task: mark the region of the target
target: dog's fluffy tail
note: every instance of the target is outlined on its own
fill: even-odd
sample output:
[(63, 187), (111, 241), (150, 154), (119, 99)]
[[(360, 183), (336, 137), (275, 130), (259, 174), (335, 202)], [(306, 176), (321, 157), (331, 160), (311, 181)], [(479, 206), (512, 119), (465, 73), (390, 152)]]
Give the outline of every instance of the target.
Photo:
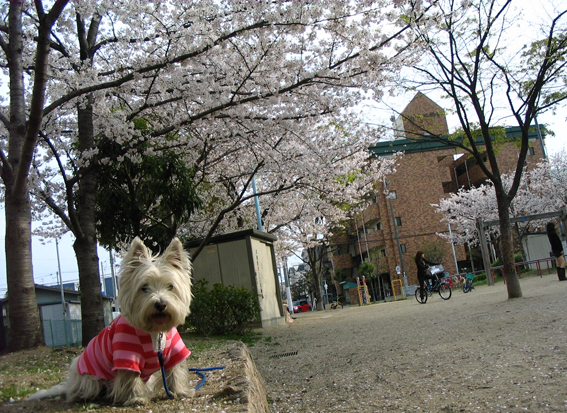
[(31, 401), (38, 400), (46, 398), (58, 396), (62, 396), (66, 395), (67, 389), (67, 382), (63, 382), (55, 386), (50, 389), (45, 390), (41, 390), (31, 395), (24, 400), (27, 401)]

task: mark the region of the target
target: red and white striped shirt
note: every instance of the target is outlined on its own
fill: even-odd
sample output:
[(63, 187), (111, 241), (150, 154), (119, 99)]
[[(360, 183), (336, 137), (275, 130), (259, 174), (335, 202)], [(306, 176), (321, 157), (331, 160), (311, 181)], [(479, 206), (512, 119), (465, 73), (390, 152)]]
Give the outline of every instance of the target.
[[(160, 369), (158, 357), (153, 348), (152, 339), (150, 334), (134, 327), (122, 316), (118, 316), (114, 321), (89, 342), (87, 347), (78, 359), (78, 369), (80, 374), (89, 374), (107, 380), (114, 380), (117, 370), (129, 370), (140, 374), (140, 378), (147, 381), (151, 375)], [(166, 345), (162, 351), (164, 358), (164, 367), (168, 371), (191, 354), (183, 342), (176, 328), (173, 328), (166, 336)]]

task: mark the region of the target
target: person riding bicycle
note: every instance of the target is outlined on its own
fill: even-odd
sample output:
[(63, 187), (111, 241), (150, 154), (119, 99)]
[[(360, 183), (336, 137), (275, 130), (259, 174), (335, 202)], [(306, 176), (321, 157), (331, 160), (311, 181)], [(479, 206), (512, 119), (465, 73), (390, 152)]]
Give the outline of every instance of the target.
[(429, 266), (438, 265), (438, 264), (425, 259), (424, 252), (418, 250), (415, 257), (415, 261), (417, 268), (417, 276), (419, 281), (420, 287), (420, 296), (423, 300), (425, 292), (425, 284), (428, 279), (434, 280), (437, 278), (432, 275), (429, 269)]

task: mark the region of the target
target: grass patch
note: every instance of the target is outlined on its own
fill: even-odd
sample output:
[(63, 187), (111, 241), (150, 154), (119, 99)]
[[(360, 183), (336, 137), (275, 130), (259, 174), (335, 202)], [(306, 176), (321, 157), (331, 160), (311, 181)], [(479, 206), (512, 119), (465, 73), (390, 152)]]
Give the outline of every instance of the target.
[(39, 375), (46, 380), (56, 380), (67, 372), (71, 359), (78, 354), (78, 350), (71, 350), (67, 348), (56, 348), (47, 350), (39, 354), (30, 354), (25, 357), (14, 357), (0, 358), (0, 375), (5, 377), (27, 375)]
[(0, 366), (0, 373), (9, 375), (14, 374), (20, 374), (24, 373), (31, 374), (47, 373), (52, 372), (60, 372), (62, 367), (62, 362), (65, 367), (68, 367), (68, 362), (66, 366), (64, 359), (58, 360), (39, 360), (34, 357), (24, 362), (17, 362)]
[[(536, 269), (522, 269), (520, 274), (522, 278), (527, 278), (539, 276), (539, 275)], [(487, 280), (486, 279), (482, 280), (473, 282), (473, 286), (478, 286), (487, 285)], [(495, 274), (495, 275), (494, 279), (495, 283), (503, 282), (503, 276), (501, 275)], [(545, 269), (542, 269), (542, 275), (544, 270)]]
[[(473, 281), (473, 286), (480, 286), (487, 285), (487, 281), (486, 279), (478, 281), (474, 282)], [(503, 281), (503, 277), (500, 275), (495, 275), (494, 278), (494, 282), (497, 283), (498, 283)]]
[(0, 388), (0, 400), (7, 403), (10, 399), (17, 400), (27, 396), (35, 392), (35, 390), (30, 388), (22, 388), (14, 385), (11, 385)]

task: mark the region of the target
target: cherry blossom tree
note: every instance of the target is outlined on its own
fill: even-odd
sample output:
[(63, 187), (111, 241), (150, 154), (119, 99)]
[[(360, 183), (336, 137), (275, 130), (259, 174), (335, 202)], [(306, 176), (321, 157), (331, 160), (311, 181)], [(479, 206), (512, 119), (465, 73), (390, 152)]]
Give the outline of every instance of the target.
[[(452, 194), (447, 198), (442, 199), (438, 205), (432, 205), (437, 207), (436, 212), (444, 214), (442, 220), (450, 224), (453, 232), (450, 241), (458, 245), (463, 245), (467, 244), (471, 246), (478, 245), (479, 240), (476, 228), (476, 219), (481, 218), (487, 220), (493, 220), (497, 219), (497, 214), (496, 201), (494, 189), (491, 185), (484, 184), (477, 188), (474, 187), (467, 190), (463, 189), (459, 190), (456, 194)], [(489, 231), (490, 238), (493, 238), (499, 234), (496, 227), (492, 227)], [(438, 234), (440, 236), (448, 239), (448, 234)]]
[(563, 205), (567, 205), (567, 153), (564, 147), (562, 150), (550, 156), (550, 174), (552, 181), (555, 186), (555, 193), (557, 197), (563, 195), (562, 199)]
[[(318, 308), (322, 309), (323, 304), (322, 277), (327, 269), (323, 266), (328, 260), (327, 254), (332, 251), (333, 234), (344, 229), (344, 225), (355, 212), (365, 208), (364, 199), (367, 194), (373, 192), (375, 183), (383, 180), (385, 176), (395, 172), (395, 167), (401, 154), (370, 160), (366, 150), (361, 150), (358, 156), (357, 169), (352, 169), (349, 158), (345, 158), (340, 162), (329, 166), (328, 173), (320, 177), (319, 190), (315, 192), (310, 189), (290, 192), (284, 208), (274, 208), (277, 214), (268, 214), (266, 221), (268, 230), (286, 241), (284, 254), (288, 255), (295, 251), (306, 251), (305, 262), (310, 268)], [(335, 178), (327, 181), (321, 177), (335, 176)]]
[[(83, 342), (88, 341), (100, 328), (102, 313), (97, 261), (94, 201), (97, 165), (124, 160), (140, 161), (139, 147), (146, 146), (149, 154), (162, 149), (175, 150), (190, 165), (195, 165), (206, 208), (187, 233), (195, 235), (198, 225), (210, 237), (220, 227), (228, 213), (238, 215), (237, 207), (251, 201), (250, 184), (255, 176), (263, 185), (259, 196), (279, 194), (301, 186), (325, 191), (317, 184), (325, 179), (323, 165), (349, 158), (353, 169), (361, 158), (355, 155), (369, 142), (364, 138), (339, 133), (340, 128), (355, 130), (356, 118), (342, 119), (344, 109), (353, 106), (360, 98), (360, 91), (373, 90), (379, 96), (387, 79), (413, 54), (409, 25), (397, 19), (397, 11), (388, 1), (330, 2), (166, 1), (103, 1), (70, 3), (57, 0), (47, 14), (42, 2), (13, 1), (1, 7), (6, 26), (2, 32), (3, 64), (10, 70), (10, 100), (1, 117), (8, 139), (3, 145), (2, 178), (6, 189), (7, 273), (10, 302), (11, 342), (30, 347), (40, 342), (39, 316), (30, 324), (27, 319), (36, 312), (31, 264), (29, 188), (59, 218), (41, 230), (73, 231), (82, 292)], [(105, 138), (112, 139), (125, 150), (109, 158), (100, 158), (98, 144)], [(149, 122), (152, 133), (146, 136), (134, 127), (138, 118)], [(44, 220), (46, 211), (40, 204), (34, 213)], [(334, 121), (337, 126), (330, 133), (328, 126)], [(327, 146), (334, 150), (316, 153)]]
[[(551, 162), (541, 162), (523, 174), (518, 192), (510, 207), (510, 214), (512, 218), (558, 211), (566, 203), (567, 162), (564, 156), (559, 154), (552, 157)], [(472, 247), (479, 245), (479, 236), (476, 226), (476, 220), (480, 218), (487, 220), (498, 220), (496, 193), (492, 184), (484, 184), (477, 188), (462, 189), (448, 197), (441, 200), (439, 204), (435, 205), (437, 213), (443, 214), (442, 221), (449, 223), (453, 229), (451, 240), (447, 234), (438, 235), (458, 245), (468, 245)], [(517, 224), (519, 237), (528, 226), (544, 228), (547, 221), (536, 221)], [(487, 232), (492, 240), (500, 238), (500, 227), (491, 227)], [(507, 174), (502, 177), (505, 189), (513, 184), (513, 174)]]
[[(511, 31), (517, 22), (525, 19), (513, 16), (512, 1), (488, 0), (461, 1), (447, 0), (421, 3), (436, 5), (413, 27), (428, 51), (421, 62), (414, 66), (413, 86), (426, 89), (439, 88), (449, 99), (461, 127), (448, 139), (424, 129), (428, 139), (439, 140), (466, 150), (472, 156), (493, 185), (496, 194), (498, 217), (500, 224), (502, 261), (509, 299), (522, 296), (519, 280), (514, 269), (512, 234), (510, 219), (511, 204), (519, 189), (529, 144), (528, 134), (536, 115), (556, 106), (567, 98), (565, 79), (567, 64), (564, 58), (567, 47), (567, 10), (550, 11), (548, 20), (542, 24), (531, 39)], [(512, 183), (506, 188), (497, 156), (498, 144), (503, 138), (502, 119), (507, 119), (521, 130), (520, 146)], [(412, 12), (407, 12), (407, 19), (411, 20)]]
[[(33, 279), (31, 259), (31, 212), (28, 181), (28, 177), (41, 126), (48, 79), (48, 64), (51, 33), (67, 4), (67, 0), (58, 0), (53, 3), (50, 10), (46, 12), (41, 1), (35, 3), (37, 20), (26, 17), (24, 1), (12, 1), (1, 6), (4, 23), (0, 40), (3, 56), (3, 66), (7, 68), (9, 80), (9, 98), (6, 109), (0, 115), (3, 130), (0, 154), (1, 168), (0, 174), (4, 185), (4, 197), (6, 220), (6, 230), (5, 241), (8, 299), (10, 310), (10, 350), (17, 350), (36, 346), (43, 343), (43, 338)], [(32, 23), (37, 29), (32, 33), (38, 37), (31, 46), (25, 42), (33, 34), (25, 28)], [(33, 67), (32, 75), (28, 77), (28, 70)]]

